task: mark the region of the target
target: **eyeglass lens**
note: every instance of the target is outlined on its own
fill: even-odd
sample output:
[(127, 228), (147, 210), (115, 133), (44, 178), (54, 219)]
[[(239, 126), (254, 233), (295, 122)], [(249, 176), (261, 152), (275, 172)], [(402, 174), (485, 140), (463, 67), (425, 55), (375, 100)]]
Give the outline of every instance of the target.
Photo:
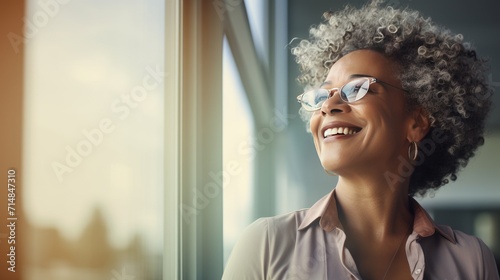
[[(367, 78), (359, 78), (351, 81), (344, 85), (340, 90), (340, 96), (343, 101), (348, 102), (353, 102), (359, 100), (365, 96), (368, 91), (370, 84), (370, 80)], [(329, 98), (332, 93), (331, 91), (336, 89), (329, 90), (327, 89), (316, 89), (306, 92), (302, 97), (301, 102), (306, 110), (316, 110), (320, 108), (325, 101)]]
[(347, 84), (342, 87), (341, 92), (341, 96), (344, 101), (349, 102), (353, 102), (359, 100), (363, 97), (365, 96), (369, 89), (370, 82), (369, 79), (357, 79), (347, 83)]

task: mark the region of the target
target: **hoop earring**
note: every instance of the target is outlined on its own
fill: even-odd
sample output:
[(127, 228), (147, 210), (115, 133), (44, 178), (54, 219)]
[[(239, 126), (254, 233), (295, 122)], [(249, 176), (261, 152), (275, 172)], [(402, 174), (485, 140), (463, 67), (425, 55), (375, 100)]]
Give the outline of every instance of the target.
[(331, 171), (324, 169), (324, 170), (328, 175), (333, 176), (337, 176), (337, 174)]
[(409, 146), (408, 149), (408, 158), (412, 160), (412, 161), (416, 161), (418, 154), (418, 144), (416, 142), (412, 141)]

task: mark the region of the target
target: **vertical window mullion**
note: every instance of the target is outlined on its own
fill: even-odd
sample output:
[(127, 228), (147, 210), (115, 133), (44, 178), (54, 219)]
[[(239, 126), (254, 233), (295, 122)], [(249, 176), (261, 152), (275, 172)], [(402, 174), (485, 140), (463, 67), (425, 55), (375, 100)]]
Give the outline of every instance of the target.
[(178, 92), (180, 104), (179, 125), (179, 171), (180, 217), (179, 221), (180, 231), (180, 250), (181, 272), (180, 279), (217, 279), (221, 277), (223, 264), (222, 227), (222, 188), (212, 176), (222, 171), (222, 23), (211, 1), (181, 1), (181, 29), (179, 73), (180, 92)]

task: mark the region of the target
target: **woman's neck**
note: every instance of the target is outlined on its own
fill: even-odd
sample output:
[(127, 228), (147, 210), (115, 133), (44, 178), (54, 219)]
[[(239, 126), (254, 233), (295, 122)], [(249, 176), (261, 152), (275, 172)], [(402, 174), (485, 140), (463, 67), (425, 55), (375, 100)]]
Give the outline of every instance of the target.
[(407, 232), (409, 227), (413, 222), (413, 215), (409, 205), (408, 192), (408, 184), (403, 183), (400, 185), (390, 187), (382, 180), (373, 180), (361, 182), (359, 181), (349, 181), (344, 178), (340, 177), (335, 192), (337, 203), (339, 218), (345, 231), (348, 236), (370, 240), (374, 242), (381, 242), (399, 236), (403, 233)]

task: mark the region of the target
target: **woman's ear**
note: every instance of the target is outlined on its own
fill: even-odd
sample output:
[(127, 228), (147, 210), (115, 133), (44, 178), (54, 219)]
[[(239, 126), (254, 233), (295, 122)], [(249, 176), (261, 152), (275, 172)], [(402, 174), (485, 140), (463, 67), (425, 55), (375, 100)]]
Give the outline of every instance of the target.
[(409, 142), (420, 142), (430, 130), (430, 124), (429, 115), (426, 110), (420, 107), (416, 107), (410, 114), (410, 118), (408, 130), (407, 138)]

